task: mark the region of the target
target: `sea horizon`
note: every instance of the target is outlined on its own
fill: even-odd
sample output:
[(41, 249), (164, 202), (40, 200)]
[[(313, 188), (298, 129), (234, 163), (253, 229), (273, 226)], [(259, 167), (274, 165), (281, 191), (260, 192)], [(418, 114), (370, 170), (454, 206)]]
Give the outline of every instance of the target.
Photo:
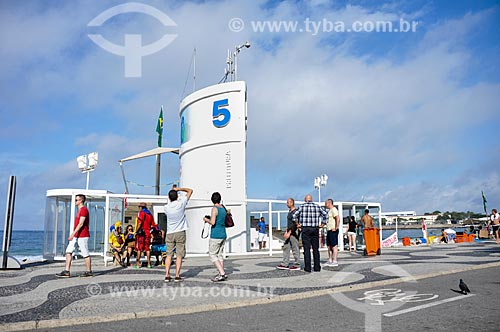
[[(43, 257), (43, 252), (44, 230), (13, 230), (12, 235), (11, 244), (9, 250), (9, 255), (21, 261), (26, 261), (41, 260)], [(3, 237), (4, 231), (0, 229), (0, 235), (3, 244)], [(3, 255), (3, 251), (0, 251), (2, 255)]]

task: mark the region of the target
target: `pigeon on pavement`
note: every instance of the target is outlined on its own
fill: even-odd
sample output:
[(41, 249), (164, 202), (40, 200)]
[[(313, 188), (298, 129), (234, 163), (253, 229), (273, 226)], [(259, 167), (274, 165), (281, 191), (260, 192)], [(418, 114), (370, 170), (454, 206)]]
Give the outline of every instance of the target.
[(468, 287), (461, 278), (460, 280), (459, 285), (459, 287), (462, 292), (462, 293), (466, 294), (471, 292)]

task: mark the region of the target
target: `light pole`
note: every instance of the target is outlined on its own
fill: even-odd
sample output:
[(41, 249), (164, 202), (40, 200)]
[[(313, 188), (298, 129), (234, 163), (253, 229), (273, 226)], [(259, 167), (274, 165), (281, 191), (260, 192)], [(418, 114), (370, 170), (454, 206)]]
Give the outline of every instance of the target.
[(318, 190), (318, 202), (321, 203), (321, 194), (320, 192), (322, 187), (326, 186), (328, 178), (329, 177), (325, 174), (323, 174), (320, 176), (315, 178), (314, 181), (314, 188)]
[(78, 157), (77, 158), (78, 167), (82, 173), (87, 173), (86, 188), (87, 191), (89, 187), (89, 176), (90, 172), (94, 170), (96, 168), (98, 161), (98, 152), (93, 152), (86, 155), (82, 155)]
[(250, 43), (247, 41), (245, 44), (238, 46), (235, 47), (235, 50), (233, 54), (234, 58), (234, 74), (233, 81), (237, 81), (237, 57), (242, 48), (248, 48), (250, 47)]

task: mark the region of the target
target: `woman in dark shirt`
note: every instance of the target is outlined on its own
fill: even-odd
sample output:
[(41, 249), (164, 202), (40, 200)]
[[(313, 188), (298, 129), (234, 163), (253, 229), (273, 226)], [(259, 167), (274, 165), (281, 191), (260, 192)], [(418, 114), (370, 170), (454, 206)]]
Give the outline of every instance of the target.
[(356, 251), (356, 229), (358, 225), (357, 224), (354, 216), (350, 216), (349, 219), (348, 230), (349, 250), (350, 252), (355, 251)]
[(125, 240), (125, 243), (124, 248), (126, 248), (126, 255), (127, 263), (126, 261), (127, 266), (130, 266), (130, 257), (132, 256), (135, 246), (135, 239), (134, 228), (132, 225), (128, 225), (126, 229), (126, 232), (124, 236)]

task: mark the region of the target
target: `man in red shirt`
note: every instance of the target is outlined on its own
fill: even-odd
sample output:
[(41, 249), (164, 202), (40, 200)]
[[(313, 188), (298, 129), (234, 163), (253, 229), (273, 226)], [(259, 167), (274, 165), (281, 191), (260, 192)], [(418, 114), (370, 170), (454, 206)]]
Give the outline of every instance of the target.
[(75, 204), (77, 205), (78, 209), (74, 224), (74, 230), (68, 238), (69, 243), (66, 249), (66, 265), (65, 270), (55, 275), (58, 277), (70, 277), (70, 269), (72, 261), (72, 255), (75, 249), (77, 244), (81, 254), (85, 258), (86, 272), (81, 275), (81, 277), (91, 277), (93, 276), (91, 268), (91, 260), (88, 248), (88, 241), (90, 236), (89, 227), (89, 212), (86, 206), (84, 205), (86, 198), (82, 193), (75, 196)]
[(137, 218), (137, 222), (135, 231), (136, 235), (136, 245), (135, 249), (137, 253), (136, 260), (136, 266), (133, 268), (140, 268), (141, 266), (140, 260), (141, 256), (141, 252), (145, 251), (147, 259), (147, 267), (152, 268), (150, 260), (151, 256), (150, 250), (151, 240), (151, 227), (155, 225), (154, 219), (152, 213), (148, 210), (147, 205), (144, 201), (138, 204), (139, 212)]

